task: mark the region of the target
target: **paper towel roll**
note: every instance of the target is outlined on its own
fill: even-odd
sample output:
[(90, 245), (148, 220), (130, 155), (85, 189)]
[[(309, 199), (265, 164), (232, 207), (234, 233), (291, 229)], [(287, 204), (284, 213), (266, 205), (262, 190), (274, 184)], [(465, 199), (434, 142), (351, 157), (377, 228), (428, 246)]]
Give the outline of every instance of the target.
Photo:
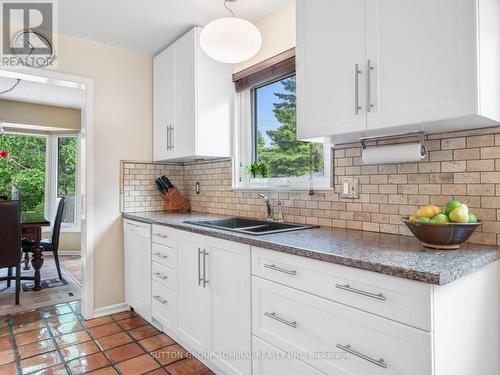
[(426, 148), (419, 143), (413, 143), (409, 144), (393, 145), (375, 147), (371, 147), (367, 148), (362, 151), (362, 160), (364, 165), (383, 164), (390, 164), (410, 162), (417, 162), (423, 160), (426, 154)]

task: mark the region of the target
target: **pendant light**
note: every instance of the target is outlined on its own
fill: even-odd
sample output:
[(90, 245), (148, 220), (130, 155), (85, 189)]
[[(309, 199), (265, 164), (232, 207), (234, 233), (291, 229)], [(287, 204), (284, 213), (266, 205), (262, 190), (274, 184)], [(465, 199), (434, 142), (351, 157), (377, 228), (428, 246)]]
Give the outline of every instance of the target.
[(243, 19), (236, 17), (227, 4), (235, 2), (237, 0), (225, 0), (224, 5), (231, 15), (231, 17), (220, 18), (213, 21), (204, 27), (200, 35), (200, 41), (201, 47), (206, 54), (217, 61), (225, 63), (238, 63), (249, 59), (255, 55), (261, 48), (262, 40), (261, 34), (255, 25)]

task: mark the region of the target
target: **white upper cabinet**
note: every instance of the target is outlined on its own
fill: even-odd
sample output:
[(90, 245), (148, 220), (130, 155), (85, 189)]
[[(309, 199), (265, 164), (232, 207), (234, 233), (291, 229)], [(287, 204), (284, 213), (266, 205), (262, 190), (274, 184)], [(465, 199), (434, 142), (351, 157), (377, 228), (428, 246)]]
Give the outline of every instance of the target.
[(232, 65), (219, 63), (213, 60), (202, 51), (199, 44), (200, 27), (195, 27), (154, 58), (154, 125), (153, 140), (155, 161), (226, 157), (230, 156), (230, 130), (232, 107)]
[(297, 2), (300, 23), (297, 22), (297, 55), (297, 78), (298, 102), (297, 108), (298, 122), (298, 138), (304, 138), (319, 135), (328, 135), (333, 131), (337, 132), (363, 130), (366, 125), (361, 94), (365, 89), (365, 81), (363, 73), (365, 61), (365, 0), (315, 0)]
[[(333, 0), (297, 1), (297, 40), (298, 134), (301, 139), (332, 136), (333, 143), (357, 141), (360, 137), (388, 135), (417, 130), (432, 132), (459, 130), (497, 125), (500, 119), (500, 0), (357, 0), (351, 1)], [(360, 72), (355, 75), (354, 64), (358, 64)]]

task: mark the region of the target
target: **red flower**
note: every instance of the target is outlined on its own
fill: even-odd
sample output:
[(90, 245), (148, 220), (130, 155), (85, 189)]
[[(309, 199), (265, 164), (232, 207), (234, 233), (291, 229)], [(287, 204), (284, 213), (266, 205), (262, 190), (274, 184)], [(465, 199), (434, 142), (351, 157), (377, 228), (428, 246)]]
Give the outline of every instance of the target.
[(6, 150), (0, 150), (0, 158), (7, 158), (9, 156), (9, 152)]

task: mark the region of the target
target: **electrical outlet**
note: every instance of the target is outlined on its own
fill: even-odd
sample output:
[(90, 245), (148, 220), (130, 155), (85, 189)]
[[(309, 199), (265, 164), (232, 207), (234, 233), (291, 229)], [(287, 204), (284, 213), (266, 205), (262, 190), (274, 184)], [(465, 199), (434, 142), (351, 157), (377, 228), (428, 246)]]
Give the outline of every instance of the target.
[(196, 182), (195, 189), (196, 194), (200, 194), (200, 183), (198, 182)]
[(341, 184), (341, 197), (344, 198), (349, 198), (358, 199), (359, 197), (359, 180), (355, 178), (343, 178)]

